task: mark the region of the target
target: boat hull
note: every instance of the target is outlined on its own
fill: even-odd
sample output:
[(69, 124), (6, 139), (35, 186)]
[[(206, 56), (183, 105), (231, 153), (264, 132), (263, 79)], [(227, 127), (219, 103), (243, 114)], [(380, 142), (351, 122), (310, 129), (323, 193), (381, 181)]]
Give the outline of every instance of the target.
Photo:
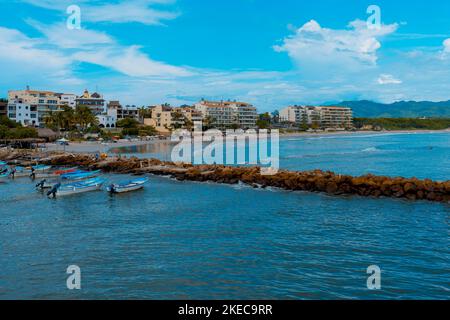
[(126, 187), (113, 187), (115, 188), (108, 187), (107, 190), (112, 193), (117, 193), (117, 194), (130, 192), (142, 189), (144, 188), (144, 187), (143, 183), (142, 185), (138, 185)]
[(67, 187), (60, 189), (56, 192), (56, 197), (62, 197), (79, 194), (100, 190), (102, 186), (102, 184), (98, 184), (96, 185), (89, 186), (83, 187), (77, 187), (75, 186), (71, 188)]

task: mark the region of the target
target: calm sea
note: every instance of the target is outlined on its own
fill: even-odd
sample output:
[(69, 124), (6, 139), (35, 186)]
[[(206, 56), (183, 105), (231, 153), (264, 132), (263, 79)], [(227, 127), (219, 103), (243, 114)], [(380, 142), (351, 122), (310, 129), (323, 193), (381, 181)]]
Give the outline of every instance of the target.
[[(27, 298), (35, 299), (76, 298), (109, 299), (134, 298), (157, 299), (349, 299), (415, 299), (450, 299), (450, 269), (449, 228), (450, 204), (353, 197), (335, 197), (318, 194), (272, 190), (259, 190), (240, 185), (231, 186), (205, 183), (177, 182), (167, 178), (151, 177), (151, 182), (144, 191), (111, 197), (101, 192), (50, 200), (34, 190), (32, 182), (25, 178), (0, 185), (0, 299)], [(321, 169), (356, 175), (367, 173), (448, 180), (450, 176), (450, 134), (399, 134), (282, 138), (280, 144), (281, 166), (292, 170)], [(168, 158), (171, 147), (167, 144), (155, 144), (137, 148), (114, 150), (123, 154)], [(82, 290), (70, 292), (66, 287), (66, 268), (70, 265), (79, 265), (82, 275)], [(381, 291), (367, 290), (367, 268), (370, 264), (381, 267)], [(108, 175), (109, 182), (127, 180), (126, 176)]]

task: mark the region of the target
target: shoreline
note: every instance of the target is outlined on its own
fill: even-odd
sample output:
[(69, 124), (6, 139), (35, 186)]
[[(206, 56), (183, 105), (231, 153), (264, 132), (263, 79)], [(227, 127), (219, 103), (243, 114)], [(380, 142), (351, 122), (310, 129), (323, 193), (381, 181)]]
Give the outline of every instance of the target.
[[(139, 141), (120, 141), (116, 143), (88, 142), (71, 142), (68, 146), (64, 147), (55, 143), (47, 143), (45, 150), (47, 152), (54, 152), (58, 151), (63, 152), (68, 152), (80, 154), (86, 153), (91, 154), (100, 153), (98, 154), (109, 153), (111, 149), (116, 148), (129, 147), (133, 147), (151, 144), (162, 143), (171, 143), (170, 138), (169, 140), (161, 139), (153, 139), (155, 140)], [(410, 130), (388, 131), (357, 131), (319, 132), (315, 133), (309, 132), (280, 133), (280, 139), (291, 138), (301, 138), (341, 136), (357, 136), (367, 134), (374, 135), (397, 134), (418, 134), (441, 133), (450, 133), (450, 129), (444, 130)]]

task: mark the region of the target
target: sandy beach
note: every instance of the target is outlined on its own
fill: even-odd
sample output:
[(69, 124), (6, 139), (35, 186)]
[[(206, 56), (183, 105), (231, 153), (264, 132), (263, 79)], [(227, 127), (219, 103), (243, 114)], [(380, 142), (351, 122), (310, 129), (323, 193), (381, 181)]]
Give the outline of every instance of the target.
[[(108, 153), (111, 148), (138, 146), (159, 143), (170, 143), (170, 140), (153, 139), (155, 140), (141, 141), (132, 141), (122, 140), (115, 143), (109, 142), (110, 143), (98, 142), (71, 142), (65, 147), (56, 143), (47, 143), (45, 150), (48, 151), (64, 151), (74, 153)], [(396, 134), (415, 134), (438, 133), (440, 132), (445, 133), (450, 133), (450, 129), (445, 130), (434, 131), (430, 130), (415, 130), (407, 131), (409, 130), (395, 131), (356, 131), (352, 132), (348, 131), (334, 132), (319, 132), (315, 133), (309, 132), (303, 132), (283, 133), (279, 135), (281, 139), (287, 138), (316, 137), (345, 135), (350, 136), (366, 135), (368, 134), (373, 135)]]
[(46, 151), (64, 151), (74, 153), (108, 153), (109, 149), (113, 148), (124, 147), (145, 145), (150, 144), (164, 142), (171, 142), (168, 140), (164, 140), (154, 139), (156, 140), (140, 141), (120, 141), (115, 143), (91, 142), (71, 142), (65, 147), (56, 143), (46, 143)]

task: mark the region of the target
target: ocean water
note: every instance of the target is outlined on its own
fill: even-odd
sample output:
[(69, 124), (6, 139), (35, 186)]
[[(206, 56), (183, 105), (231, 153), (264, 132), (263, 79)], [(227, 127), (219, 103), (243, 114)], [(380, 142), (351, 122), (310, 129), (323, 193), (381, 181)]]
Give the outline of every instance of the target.
[[(49, 199), (33, 189), (33, 184), (26, 178), (0, 184), (0, 249), (2, 265), (0, 272), (0, 299), (134, 299), (450, 299), (449, 204), (365, 198), (354, 196), (336, 197), (312, 193), (254, 189), (243, 185), (232, 186), (209, 183), (180, 182), (165, 178), (152, 176), (145, 190), (112, 197), (101, 191), (59, 199)], [(290, 169), (307, 169), (318, 168), (351, 174), (376, 173), (448, 180), (450, 175), (449, 156), (449, 134), (407, 134), (348, 137), (286, 138), (280, 143), (281, 166)], [(77, 264), (81, 269), (82, 289), (71, 291), (66, 288), (66, 267)], [(120, 151), (123, 155), (129, 152), (143, 156), (152, 153), (164, 159), (170, 151), (170, 146), (154, 146)], [(367, 268), (370, 264), (381, 267), (381, 290), (367, 290)], [(124, 180), (127, 176), (107, 175), (109, 182)]]

